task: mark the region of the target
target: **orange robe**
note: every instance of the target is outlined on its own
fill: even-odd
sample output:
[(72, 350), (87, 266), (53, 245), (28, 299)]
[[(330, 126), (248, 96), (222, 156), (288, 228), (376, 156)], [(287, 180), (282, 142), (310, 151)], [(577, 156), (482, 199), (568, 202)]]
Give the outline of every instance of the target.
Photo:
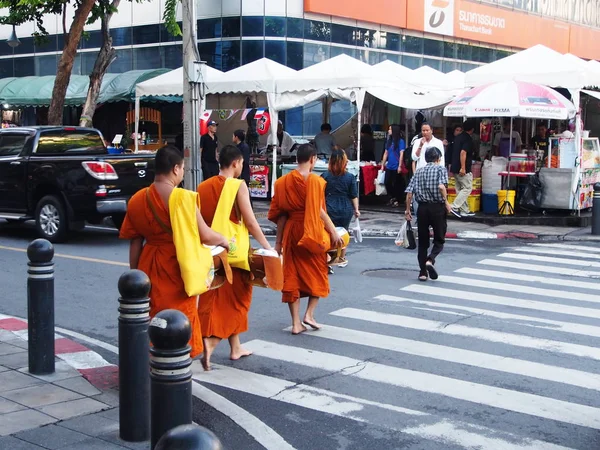
[[(232, 267), (232, 284), (227, 282), (217, 289), (208, 291), (200, 296), (198, 308), (198, 312), (204, 337), (218, 337), (222, 339), (227, 339), (233, 335), (248, 331), (248, 314), (251, 303), (253, 288), (250, 277), (250, 272)], [(206, 223), (211, 227), (220, 196), (224, 186), (226, 178), (219, 175), (202, 182), (198, 187), (198, 192), (202, 200), (200, 211)], [(234, 208), (229, 219), (238, 224), (239, 219)]]
[[(152, 318), (159, 312), (166, 309), (176, 309), (187, 315), (191, 325), (192, 333), (190, 344), (192, 348), (191, 356), (194, 357), (203, 352), (202, 334), (197, 311), (197, 297), (188, 297), (181, 275), (172, 235), (163, 229), (154, 216), (152, 210), (148, 205), (146, 195), (146, 187), (136, 193), (130, 200), (128, 204), (128, 210), (120, 232), (120, 238), (129, 240), (142, 237), (145, 241), (138, 265), (138, 269), (146, 273), (151, 280), (150, 303), (151, 309), (150, 314)], [(170, 220), (169, 213), (153, 184), (150, 188), (150, 200), (157, 214), (164, 224), (170, 228)]]
[[(284, 286), (282, 292), (282, 301), (286, 303), (292, 303), (303, 297), (327, 297), (330, 293), (326, 252), (329, 248), (329, 239), (326, 233), (324, 224), (320, 217), (321, 208), (325, 209), (325, 188), (326, 182), (319, 176), (312, 173), (306, 181), (298, 171), (295, 170), (275, 181), (275, 194), (271, 202), (268, 219), (276, 224), (281, 215), (287, 215), (288, 219), (284, 231), (282, 244), (283, 250), (283, 268)], [(309, 237), (309, 245), (303, 245)]]

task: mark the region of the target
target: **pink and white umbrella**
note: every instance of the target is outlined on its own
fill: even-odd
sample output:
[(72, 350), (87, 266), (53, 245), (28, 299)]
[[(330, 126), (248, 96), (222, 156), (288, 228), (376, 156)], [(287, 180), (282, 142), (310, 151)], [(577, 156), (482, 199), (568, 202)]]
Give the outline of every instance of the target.
[(444, 116), (453, 117), (516, 117), (536, 119), (551, 119), (564, 120), (575, 116), (575, 107), (568, 99), (556, 91), (546, 86), (531, 83), (516, 81), (504, 81), (481, 86), (471, 89), (458, 97), (444, 108)]

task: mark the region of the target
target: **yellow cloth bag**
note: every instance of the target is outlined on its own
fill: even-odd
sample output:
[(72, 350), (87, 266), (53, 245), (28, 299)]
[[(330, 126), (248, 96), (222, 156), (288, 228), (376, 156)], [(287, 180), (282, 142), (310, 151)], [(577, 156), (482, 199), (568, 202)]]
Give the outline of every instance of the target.
[(238, 268), (243, 270), (250, 271), (249, 257), (250, 243), (249, 233), (247, 228), (244, 223), (240, 212), (238, 215), (241, 223), (237, 224), (230, 220), (231, 212), (234, 206), (239, 189), (243, 180), (228, 178), (225, 182), (220, 196), (214, 216), (211, 228), (228, 239), (229, 245), (228, 262), (231, 267)]
[(213, 281), (215, 272), (211, 250), (201, 243), (197, 221), (198, 193), (176, 187), (171, 194), (169, 200), (169, 211), (174, 243), (181, 274), (187, 295), (191, 297), (202, 294), (209, 289)]

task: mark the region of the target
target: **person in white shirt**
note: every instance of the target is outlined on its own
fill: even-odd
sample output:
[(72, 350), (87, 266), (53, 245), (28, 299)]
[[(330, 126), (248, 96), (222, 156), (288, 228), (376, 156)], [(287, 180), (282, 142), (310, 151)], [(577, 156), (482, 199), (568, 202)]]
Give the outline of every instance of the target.
[(281, 153), (283, 156), (287, 156), (291, 154), (293, 148), (296, 143), (289, 133), (283, 130), (283, 125), (282, 121), (278, 121), (278, 128), (277, 132), (278, 146), (281, 150)]
[(413, 174), (419, 169), (427, 165), (425, 158), (425, 152), (430, 148), (437, 148), (443, 154), (439, 163), (442, 167), (446, 167), (444, 155), (444, 146), (441, 140), (433, 136), (433, 131), (431, 125), (427, 123), (423, 123), (421, 127), (421, 132), (422, 138), (418, 140), (414, 141), (412, 149), (413, 170)]

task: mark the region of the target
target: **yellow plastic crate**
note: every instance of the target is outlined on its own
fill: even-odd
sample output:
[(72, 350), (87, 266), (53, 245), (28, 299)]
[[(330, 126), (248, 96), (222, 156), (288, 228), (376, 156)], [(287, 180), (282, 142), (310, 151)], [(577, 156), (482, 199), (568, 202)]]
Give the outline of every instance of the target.
[[(473, 195), (469, 196), (467, 201), (468, 201), (469, 208), (471, 212), (479, 212), (481, 208), (481, 196), (479, 195)], [(453, 194), (448, 194), (448, 201), (451, 205), (453, 203), (457, 195)]]
[(473, 189), (480, 189), (482, 186), (482, 177), (473, 179)]

